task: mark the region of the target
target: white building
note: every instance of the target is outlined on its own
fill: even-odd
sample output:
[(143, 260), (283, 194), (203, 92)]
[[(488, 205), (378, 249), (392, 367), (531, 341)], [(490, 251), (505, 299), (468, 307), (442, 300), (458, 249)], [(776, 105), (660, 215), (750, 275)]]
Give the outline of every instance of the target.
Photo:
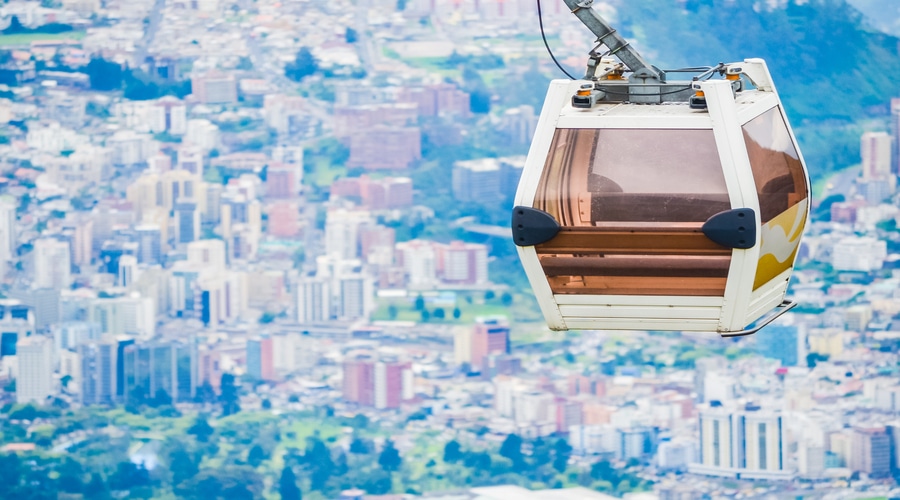
[(29, 148), (36, 149), (40, 151), (51, 153), (59, 153), (63, 151), (72, 151), (80, 144), (88, 143), (87, 139), (78, 135), (75, 131), (61, 126), (58, 122), (52, 122), (47, 124), (30, 126), (26, 138), (26, 142)]
[(166, 96), (152, 103), (149, 119), (152, 132), (167, 132), (173, 135), (182, 135), (187, 131), (186, 107), (184, 102), (172, 96)]
[(39, 161), (40, 166), (44, 167), (50, 180), (72, 196), (85, 187), (99, 184), (103, 180), (109, 177), (111, 171), (113, 156), (109, 148), (87, 144), (81, 144), (69, 156), (50, 157)]
[(856, 271), (869, 272), (882, 269), (887, 253), (887, 246), (885, 240), (879, 240), (873, 237), (846, 237), (835, 244), (832, 253), (832, 267), (838, 271)]
[(349, 210), (341, 208), (327, 211), (325, 227), (325, 246), (327, 255), (343, 259), (354, 259), (358, 257), (360, 250), (359, 231), (361, 226), (373, 223), (371, 215), (368, 211), (358, 210)]
[(488, 283), (488, 253), (485, 245), (455, 241), (440, 248), (442, 254), (443, 272), (443, 282), (450, 284), (480, 285)]
[(327, 277), (309, 276), (299, 277), (293, 288), (295, 319), (297, 323), (304, 324), (327, 321), (332, 319), (330, 281)]
[(19, 339), (17, 344), (18, 372), (16, 384), (16, 401), (20, 404), (33, 402), (34, 403), (43, 404), (47, 398), (54, 394), (54, 387), (53, 378), (54, 368), (52, 352), (52, 340), (48, 337), (36, 335)]
[(178, 150), (176, 168), (179, 170), (185, 170), (201, 178), (203, 177), (204, 169), (204, 159), (202, 150), (200, 148), (196, 147), (185, 146)]
[(187, 122), (184, 142), (191, 144), (198, 147), (205, 153), (207, 153), (212, 150), (218, 148), (220, 135), (218, 127), (210, 121), (205, 119), (192, 119)]
[(48, 288), (57, 289), (68, 288), (72, 283), (70, 250), (68, 242), (49, 238), (36, 239), (33, 247), (35, 274), (33, 284), (35, 288)]
[(150, 338), (155, 335), (156, 315), (154, 300), (148, 297), (141, 297), (139, 293), (135, 292), (126, 297), (98, 298), (91, 300), (88, 307), (87, 321), (98, 324), (103, 334), (122, 335), (131, 335), (143, 338)]
[(13, 259), (17, 254), (16, 223), (17, 217), (16, 210), (17, 208), (15, 199), (7, 195), (0, 197), (0, 260), (4, 265), (1, 269), (5, 271), (5, 264)]
[(742, 410), (732, 409), (721, 406), (712, 406), (701, 409), (699, 417), (700, 433), (700, 462), (689, 466), (689, 470), (693, 473), (716, 476), (752, 479), (775, 479), (790, 480), (795, 473), (787, 462), (787, 451), (788, 445), (783, 418), (779, 411), (762, 411), (756, 406), (748, 404)]
[(414, 289), (432, 289), (438, 284), (437, 271), (437, 254), (434, 242), (423, 240), (412, 240), (407, 242), (397, 243), (395, 247), (407, 277), (407, 287)]
[(146, 163), (149, 158), (158, 152), (158, 143), (148, 134), (140, 134), (132, 130), (121, 130), (108, 139), (106, 145), (112, 150), (112, 160), (115, 165), (134, 165)]

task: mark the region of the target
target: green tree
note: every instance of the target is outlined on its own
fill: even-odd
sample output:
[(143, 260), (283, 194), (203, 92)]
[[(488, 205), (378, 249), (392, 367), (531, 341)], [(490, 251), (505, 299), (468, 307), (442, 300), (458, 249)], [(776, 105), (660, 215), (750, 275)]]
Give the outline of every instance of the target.
[(437, 308), (432, 313), (433, 317), (439, 320), (443, 320), (445, 317), (445, 310), (442, 308)]
[(18, 488), (23, 474), (21, 463), (19, 457), (15, 454), (4, 454), (0, 456), (0, 498), (14, 498), (14, 493)]
[(455, 307), (452, 312), (452, 317), (457, 320), (460, 319), (462, 313), (461, 312), (460, 308), (456, 307)]
[(399, 313), (399, 311), (396, 305), (392, 304), (391, 303), (388, 307), (388, 316), (390, 320), (396, 320), (397, 317)]
[(385, 445), (378, 459), (378, 462), (382, 469), (386, 471), (391, 472), (399, 470), (402, 464), (402, 459), (398, 451), (395, 447), (392, 441), (388, 440)]
[(149, 472), (143, 467), (135, 464), (129, 461), (125, 461), (119, 463), (115, 471), (109, 479), (110, 489), (121, 491), (126, 491), (150, 485), (150, 479)]
[(199, 461), (182, 446), (178, 446), (170, 453), (169, 457), (170, 469), (173, 475), (172, 484), (176, 486), (184, 481), (189, 480), (199, 473)]
[(302, 496), (301, 491), (297, 485), (297, 479), (293, 470), (289, 465), (285, 465), (279, 480), (279, 491), (282, 500), (301, 500)]
[(106, 60), (100, 57), (92, 57), (85, 69), (85, 72), (89, 78), (91, 88), (95, 90), (104, 91), (118, 90), (122, 87), (124, 75), (122, 67), (117, 63)]
[(84, 488), (84, 496), (86, 499), (97, 500), (105, 500), (110, 498), (109, 488), (103, 478), (99, 473), (95, 472), (91, 474), (91, 478), (88, 484)]
[(463, 458), (463, 455), (461, 445), (455, 440), (451, 440), (445, 444), (444, 450), (443, 457), (444, 462), (450, 463), (454, 463), (458, 461)]
[(422, 294), (418, 294), (415, 300), (414, 306), (417, 311), (421, 311), (424, 310), (425, 306), (425, 300)]
[(239, 396), (237, 388), (235, 384), (235, 376), (229, 373), (223, 373), (221, 380), (221, 388), (220, 399), (222, 406), (223, 415), (227, 416), (235, 414), (240, 411)]
[(248, 464), (255, 468), (260, 466), (268, 457), (264, 449), (258, 444), (254, 444), (248, 452), (247, 461)]
[(348, 27), (345, 32), (345, 41), (350, 44), (356, 43), (359, 39), (359, 34), (355, 29)]
[(320, 491), (324, 490), (328, 481), (332, 476), (334, 469), (334, 464), (331, 456), (331, 452), (322, 440), (316, 437), (312, 437), (307, 440), (307, 447), (303, 457), (303, 461), (310, 470), (310, 489), (316, 491)]
[(522, 448), (523, 440), (516, 434), (509, 434), (504, 440), (499, 451), (500, 455), (512, 461), (514, 465), (521, 463), (523, 459)]
[(357, 436), (351, 442), (349, 449), (350, 453), (362, 455), (370, 453), (371, 447), (367, 441)]
[(570, 456), (571, 456), (572, 448), (565, 439), (558, 439), (554, 445), (554, 456), (552, 466), (557, 472), (562, 473), (566, 470)]
[(591, 478), (598, 480), (608, 481), (612, 483), (614, 479), (617, 479), (617, 475), (616, 471), (609, 462), (605, 460), (602, 460), (595, 463), (591, 466), (590, 473)]
[(60, 490), (67, 493), (81, 493), (84, 487), (82, 480), (85, 472), (81, 463), (71, 457), (66, 457), (60, 465), (58, 469), (59, 476), (58, 481), (58, 485)]
[(308, 47), (301, 47), (297, 53), (294, 60), (285, 67), (285, 75), (291, 80), (299, 82), (304, 78), (313, 74), (318, 70), (318, 64)]
[(513, 303), (513, 296), (508, 292), (504, 292), (501, 296), (501, 301), (502, 305), (506, 307), (510, 307)]
[(188, 427), (187, 433), (196, 437), (199, 442), (207, 442), (211, 436), (215, 433), (215, 429), (210, 425), (206, 417), (202, 415), (196, 417), (195, 421), (189, 429)]
[(421, 321), (427, 323), (430, 319), (431, 315), (429, 311), (427, 309), (423, 309), (420, 311), (420, 315)]

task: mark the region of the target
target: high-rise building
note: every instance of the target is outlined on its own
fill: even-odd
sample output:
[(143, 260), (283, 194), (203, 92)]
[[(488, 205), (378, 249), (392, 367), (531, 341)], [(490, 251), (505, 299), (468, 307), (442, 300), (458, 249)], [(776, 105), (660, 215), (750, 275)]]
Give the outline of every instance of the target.
[(0, 262), (5, 263), (13, 259), (17, 254), (17, 247), (16, 224), (17, 217), (16, 210), (17, 206), (15, 200), (11, 196), (5, 195), (0, 198)]
[(478, 317), (473, 327), (471, 363), (472, 367), (481, 367), (483, 358), (490, 354), (510, 354), (509, 326), (506, 318), (501, 316), (495, 317)]
[(297, 197), (302, 187), (302, 179), (303, 167), (302, 163), (297, 164), (291, 163), (272, 163), (268, 165), (266, 172), (266, 196), (269, 198), (292, 199)]
[(28, 307), (33, 311), (34, 321), (34, 327), (40, 331), (45, 331), (54, 324), (60, 321), (60, 290), (56, 289), (31, 289), (27, 290), (14, 290), (9, 293), (9, 297), (20, 301), (23, 305)]
[(53, 375), (54, 371), (52, 349), (52, 340), (48, 337), (37, 335), (19, 339), (16, 347), (18, 360), (18, 376), (16, 382), (16, 402), (20, 404), (33, 402), (39, 404), (44, 404), (47, 398), (54, 394)]
[(138, 260), (136, 256), (130, 255), (123, 255), (119, 260), (117, 281), (117, 285), (126, 288), (132, 286), (139, 276)]
[(32, 308), (21, 303), (21, 301), (13, 299), (0, 299), (0, 357), (7, 356), (14, 356), (17, 352), (17, 344), (18, 340), (32, 335), (35, 330), (35, 316)]
[(237, 93), (237, 83), (234, 75), (226, 74), (216, 71), (211, 71), (204, 74), (193, 76), (191, 80), (192, 94), (196, 97), (199, 102), (206, 104), (229, 104), (236, 103), (238, 98)]
[(190, 201), (183, 201), (175, 204), (175, 235), (177, 243), (189, 243), (200, 239), (200, 214), (197, 208), (197, 204)]
[(198, 361), (197, 350), (194, 339), (183, 342), (154, 342), (128, 345), (124, 347), (123, 379), (124, 377), (123, 394), (126, 402), (139, 404), (142, 402), (155, 399), (159, 402), (182, 402), (191, 401), (195, 396), (198, 383)]
[(162, 239), (160, 227), (154, 224), (143, 224), (135, 227), (138, 246), (138, 262), (142, 264), (155, 264), (160, 263), (162, 254), (161, 250), (162, 244)]
[(299, 277), (293, 287), (295, 306), (295, 322), (305, 324), (328, 321), (332, 318), (331, 307), (331, 293), (328, 279), (324, 277), (308, 276)]
[(138, 295), (94, 298), (89, 301), (87, 309), (87, 320), (99, 325), (103, 334), (122, 335), (132, 335), (142, 338), (150, 338), (155, 334), (156, 322), (156, 312), (155, 303), (152, 298)]
[(405, 271), (407, 279), (407, 286), (412, 289), (430, 289), (435, 287), (438, 283), (437, 271), (438, 267), (438, 254), (437, 247), (433, 242), (424, 240), (412, 240), (404, 242), (395, 245), (399, 262)]
[(450, 284), (481, 285), (488, 283), (487, 246), (474, 243), (465, 243), (458, 240), (446, 245), (439, 247), (439, 253), (442, 270), (442, 277), (444, 282)]
[(863, 134), (861, 138), (862, 174), (864, 180), (888, 177), (892, 173), (891, 166), (892, 138), (887, 132), (868, 132)]
[(185, 133), (186, 125), (186, 107), (183, 101), (173, 96), (165, 96), (153, 103), (149, 115), (153, 132), (168, 132), (174, 135), (181, 135)]
[(198, 147), (185, 146), (178, 151), (176, 167), (177, 169), (189, 172), (202, 179), (204, 172), (204, 160), (203, 153)]
[(54, 350), (58, 352), (65, 350), (75, 351), (82, 344), (92, 341), (100, 340), (101, 334), (101, 330), (97, 324), (85, 322), (64, 322), (62, 323), (54, 324), (51, 329), (51, 335), (54, 340)]
[(797, 366), (800, 360), (800, 349), (801, 341), (799, 333), (799, 327), (794, 325), (771, 325), (762, 330), (755, 336), (757, 353), (761, 356), (779, 360), (782, 366)]
[(67, 288), (72, 284), (70, 247), (68, 242), (50, 238), (35, 239), (33, 251), (35, 268), (34, 287), (39, 288), (60, 289)]
[(339, 279), (339, 303), (338, 319), (348, 320), (367, 319), (374, 309), (374, 280), (364, 272), (357, 272), (355, 273), (342, 275)]
[(264, 381), (275, 381), (274, 356), (274, 342), (272, 338), (268, 336), (264, 337), (249, 339), (246, 346), (246, 362), (247, 374), (255, 380)]
[(408, 401), (414, 399), (413, 374), (409, 363), (389, 359), (379, 360), (373, 355), (357, 355), (343, 362), (343, 396), (345, 401), (373, 407), (380, 409), (398, 409), (404, 401)]
[(485, 158), (481, 159), (456, 162), (453, 166), (452, 175), (452, 190), (454, 199), (458, 201), (485, 204), (490, 204), (500, 201), (501, 174), (500, 163), (496, 158)]
[(82, 375), (80, 396), (83, 405), (112, 405), (117, 399), (117, 377), (118, 351), (116, 342), (111, 340), (97, 341), (84, 343), (78, 346), (78, 352), (81, 358), (82, 365), (81, 370)]
[(900, 98), (892, 98), (890, 104), (890, 110), (891, 114), (890, 123), (890, 133), (892, 140), (892, 171), (896, 173), (900, 173)]
[(372, 215), (367, 211), (357, 210), (335, 209), (327, 212), (325, 227), (325, 245), (327, 254), (344, 259), (353, 259), (358, 257), (360, 249), (359, 234), (361, 226), (372, 224)]
[(788, 444), (786, 440), (784, 421), (780, 412), (763, 411), (757, 406), (748, 403), (742, 410), (732, 409), (715, 403), (701, 410), (699, 415), (700, 433), (700, 462), (690, 466), (690, 471), (697, 474), (752, 479), (791, 479), (794, 473), (786, 461)]
[(865, 473), (874, 478), (886, 477), (890, 474), (891, 466), (891, 438), (884, 427), (877, 428), (860, 428), (854, 429), (851, 440), (851, 452), (848, 466), (851, 470)]

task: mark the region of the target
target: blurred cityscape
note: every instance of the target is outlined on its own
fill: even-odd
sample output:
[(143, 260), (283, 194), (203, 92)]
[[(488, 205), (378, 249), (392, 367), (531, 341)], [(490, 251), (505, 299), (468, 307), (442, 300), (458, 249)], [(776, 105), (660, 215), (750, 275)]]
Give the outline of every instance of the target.
[[(900, 99), (868, 104), (880, 109), (853, 138), (862, 154), (832, 174), (813, 170), (814, 208), (791, 287), (797, 311), (750, 338), (723, 339), (714, 334), (584, 332), (553, 333), (545, 327), (509, 237), (509, 209), (550, 77), (558, 77), (540, 39), (532, 0), (12, 0), (0, 5), (0, 434), (0, 498), (542, 499), (885, 498), (900, 496), (900, 243), (897, 175), (900, 164)], [(548, 37), (565, 64), (580, 69), (591, 39), (560, 0), (545, 0), (542, 13)], [(619, 2), (594, 3), (614, 20), (620, 18)]]

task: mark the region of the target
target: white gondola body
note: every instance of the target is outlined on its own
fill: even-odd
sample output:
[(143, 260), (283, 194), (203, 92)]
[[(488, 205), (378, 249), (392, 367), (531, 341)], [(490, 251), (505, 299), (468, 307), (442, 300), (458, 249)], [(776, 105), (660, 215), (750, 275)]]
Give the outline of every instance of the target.
[[(551, 83), (517, 191), (515, 205), (543, 210), (553, 215), (563, 231), (545, 244), (516, 247), (547, 324), (554, 330), (582, 329), (734, 332), (742, 330), (783, 302), (809, 211), (809, 183), (804, 162), (765, 63), (757, 58), (744, 61), (744, 72), (756, 88), (735, 93), (728, 80), (707, 80), (700, 84), (708, 105), (706, 110), (692, 109), (686, 102), (649, 105), (601, 102), (590, 109), (572, 108), (571, 97), (584, 81), (555, 80)], [(622, 221), (615, 218), (633, 218), (620, 206), (604, 217), (604, 199), (651, 215), (666, 208), (652, 206), (660, 199), (705, 206), (698, 212), (748, 208), (755, 214), (755, 243), (749, 248), (693, 249), (704, 235), (696, 233), (702, 220), (683, 221), (669, 214), (656, 221)], [(611, 193), (589, 191), (587, 173), (614, 187)], [(642, 180), (658, 179), (654, 193), (633, 194)], [(591, 241), (586, 247), (570, 248), (570, 241)], [(646, 241), (657, 241), (660, 248), (637, 248)], [(592, 269), (578, 275), (593, 262), (607, 271)], [(670, 241), (674, 255), (664, 254)], [(654, 265), (664, 271), (654, 277)], [(666, 184), (671, 185), (672, 193), (664, 194)], [(692, 189), (702, 194), (684, 194)], [(598, 241), (600, 249), (589, 248)], [(650, 158), (659, 165), (647, 165)]]

